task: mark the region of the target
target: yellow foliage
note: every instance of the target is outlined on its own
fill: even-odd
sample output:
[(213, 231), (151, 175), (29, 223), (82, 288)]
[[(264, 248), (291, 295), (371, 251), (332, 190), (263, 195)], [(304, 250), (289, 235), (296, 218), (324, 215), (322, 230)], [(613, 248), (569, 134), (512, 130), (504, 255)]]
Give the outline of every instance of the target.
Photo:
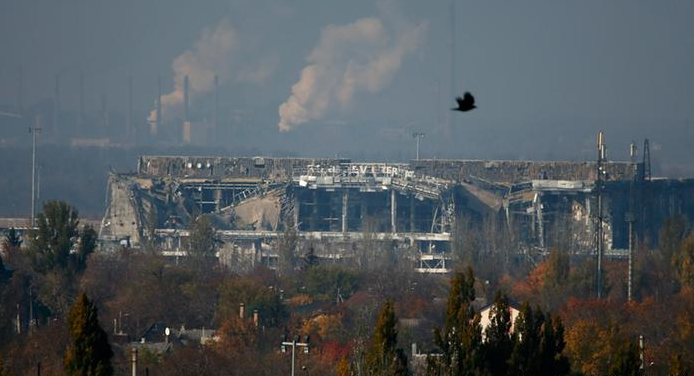
[(309, 294), (300, 294), (295, 296), (294, 296), (289, 299), (287, 304), (290, 306), (301, 306), (311, 304), (313, 301)]
[(327, 340), (338, 335), (340, 330), (342, 329), (342, 319), (341, 315), (332, 315), (322, 314), (305, 321), (301, 329), (302, 334), (318, 334), (322, 339)]

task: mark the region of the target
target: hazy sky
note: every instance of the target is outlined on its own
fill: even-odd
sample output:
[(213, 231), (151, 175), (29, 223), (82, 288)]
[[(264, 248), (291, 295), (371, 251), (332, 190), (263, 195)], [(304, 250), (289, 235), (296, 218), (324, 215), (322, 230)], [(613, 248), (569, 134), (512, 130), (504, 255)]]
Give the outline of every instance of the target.
[[(126, 76), (135, 77), (135, 106), (143, 124), (154, 103), (157, 75), (162, 74), (174, 116), (176, 99), (175, 81), (183, 72), (190, 73), (198, 117), (204, 117), (210, 102), (209, 72), (219, 73), (223, 84), (221, 102), (226, 118), (238, 127), (236, 142), (270, 152), (280, 150), (292, 155), (411, 158), (414, 148), (411, 131), (427, 132), (421, 149), (424, 157), (562, 159), (593, 158), (595, 133), (600, 129), (606, 130), (609, 158), (626, 159), (628, 142), (650, 137), (655, 161), (666, 165), (670, 173), (694, 173), (694, 73), (694, 1), (455, 1), (455, 85), (451, 86), (451, 1), (323, 1), (219, 0), (201, 1), (3, 0), (0, 15), (0, 104), (14, 104), (17, 67), (24, 68), (25, 104), (52, 97), (54, 74), (61, 73), (64, 110), (76, 108), (78, 71), (85, 70), (88, 108), (98, 109), (100, 96), (107, 93), (111, 107), (121, 111), (125, 106)], [(468, 90), (477, 97), (479, 108), (467, 114), (452, 114), (453, 95)], [(448, 118), (455, 115), (450, 129)]]

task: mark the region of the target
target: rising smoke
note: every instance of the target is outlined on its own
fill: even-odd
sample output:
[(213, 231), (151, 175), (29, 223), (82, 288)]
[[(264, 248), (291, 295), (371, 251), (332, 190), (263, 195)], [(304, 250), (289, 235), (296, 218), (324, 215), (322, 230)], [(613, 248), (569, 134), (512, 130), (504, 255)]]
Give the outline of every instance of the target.
[[(174, 118), (181, 114), (184, 97), (183, 89), (184, 76), (189, 76), (190, 85), (189, 92), (191, 99), (202, 94), (211, 92), (214, 88), (214, 76), (218, 74), (222, 83), (231, 77), (232, 64), (230, 63), (238, 45), (238, 34), (231, 26), (228, 20), (224, 19), (214, 28), (203, 30), (200, 37), (195, 43), (193, 49), (187, 51), (175, 58), (172, 65), (174, 73), (174, 91), (162, 96), (162, 112), (164, 117)], [(156, 119), (156, 110), (151, 110), (148, 120), (153, 123)]]
[(293, 85), (291, 95), (279, 108), (280, 120), (278, 126), (281, 131), (288, 131), (303, 123), (323, 118), (328, 110), (336, 105), (343, 109), (350, 104), (356, 93), (363, 91), (370, 93), (377, 93), (390, 83), (406, 55), (412, 53), (420, 44), (427, 29), (426, 22), (416, 25), (400, 22), (394, 27), (389, 28), (378, 18), (370, 17), (360, 19), (348, 25), (330, 25), (323, 30), (318, 44), (307, 57), (308, 65), (303, 68), (300, 80)]

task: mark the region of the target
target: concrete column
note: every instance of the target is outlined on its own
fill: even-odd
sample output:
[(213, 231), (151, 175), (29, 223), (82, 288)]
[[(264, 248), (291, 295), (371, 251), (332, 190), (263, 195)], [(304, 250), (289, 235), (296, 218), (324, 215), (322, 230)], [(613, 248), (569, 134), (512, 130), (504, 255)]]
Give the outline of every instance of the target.
[(348, 191), (349, 190), (345, 189), (342, 192), (342, 210), (341, 223), (342, 231), (343, 235), (345, 235), (348, 229)]
[(363, 195), (361, 195), (360, 200), (360, 211), (361, 225), (361, 229), (364, 230), (366, 219), (368, 214), (367, 211), (366, 199), (368, 199)]
[(313, 231), (316, 231), (316, 219), (318, 215), (318, 204), (317, 191), (313, 189), (312, 196), (313, 194), (312, 210), (312, 214), (309, 220), (311, 229), (309, 230)]
[(298, 192), (294, 194), (293, 202), (294, 200), (293, 207), (293, 215), (294, 225), (297, 230), (299, 229), (299, 220), (300, 206), (300, 202), (298, 196)]
[(415, 232), (415, 199), (414, 195), (411, 194), (409, 197), (410, 201), (410, 225), (409, 223), (410, 228), (410, 232)]
[(536, 196), (535, 208), (536, 212), (536, 219), (537, 223), (539, 244), (541, 248), (544, 248), (544, 225), (543, 220), (542, 197), (539, 193)]
[(396, 191), (392, 188), (390, 192), (391, 193), (390, 198), (391, 220), (391, 232), (396, 234), (397, 230), (397, 223), (396, 225), (397, 217), (397, 202)]
[(222, 204), (223, 191), (221, 189), (217, 189), (213, 191), (215, 192), (214, 193), (215, 209), (217, 212), (221, 210)]

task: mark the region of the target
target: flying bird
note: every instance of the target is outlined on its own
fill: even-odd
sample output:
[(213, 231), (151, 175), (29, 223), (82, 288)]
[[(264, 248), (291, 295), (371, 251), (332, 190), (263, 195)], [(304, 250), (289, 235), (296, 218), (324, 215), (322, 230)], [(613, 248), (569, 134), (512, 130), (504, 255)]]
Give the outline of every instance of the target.
[(463, 97), (458, 96), (456, 99), (458, 106), (457, 108), (453, 108), (450, 110), (465, 112), (469, 111), (476, 108), (475, 104), (475, 100), (470, 92), (465, 92)]

